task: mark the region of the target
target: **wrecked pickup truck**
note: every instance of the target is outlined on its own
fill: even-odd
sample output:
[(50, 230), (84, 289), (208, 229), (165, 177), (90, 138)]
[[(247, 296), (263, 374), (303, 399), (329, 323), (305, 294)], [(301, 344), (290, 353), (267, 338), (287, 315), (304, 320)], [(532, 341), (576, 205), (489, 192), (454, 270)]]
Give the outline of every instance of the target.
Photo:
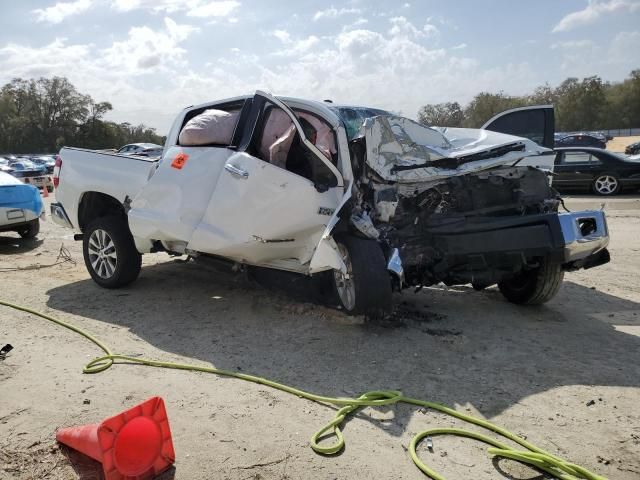
[(257, 94), (213, 102), (185, 109), (174, 122), (159, 161), (68, 147), (60, 152), (55, 173), (57, 203), (51, 205), (52, 218), (58, 223), (75, 229), (83, 243), (84, 260), (91, 276), (101, 287), (116, 288), (136, 280), (141, 268), (141, 254), (160, 251), (195, 257), (211, 257), (241, 266), (264, 267), (315, 276), (330, 283), (333, 297), (347, 313), (377, 315), (390, 311), (393, 290), (437, 284), (472, 284), (477, 290), (496, 284), (508, 300), (520, 304), (538, 304), (550, 300), (559, 290), (565, 271), (598, 266), (609, 261), (607, 224), (603, 211), (557, 213), (561, 200), (549, 181), (553, 164), (553, 107), (529, 107), (499, 114), (481, 129), (431, 128), (381, 110)]

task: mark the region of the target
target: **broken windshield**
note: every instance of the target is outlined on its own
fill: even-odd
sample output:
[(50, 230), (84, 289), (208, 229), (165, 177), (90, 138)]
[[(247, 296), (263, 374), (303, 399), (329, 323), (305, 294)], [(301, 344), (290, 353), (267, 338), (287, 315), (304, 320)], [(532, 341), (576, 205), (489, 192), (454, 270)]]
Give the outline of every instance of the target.
[(332, 106), (328, 108), (335, 113), (343, 121), (346, 131), (348, 140), (351, 141), (357, 136), (365, 120), (377, 116), (385, 116), (392, 115), (390, 112), (378, 109), (366, 107), (336, 106)]

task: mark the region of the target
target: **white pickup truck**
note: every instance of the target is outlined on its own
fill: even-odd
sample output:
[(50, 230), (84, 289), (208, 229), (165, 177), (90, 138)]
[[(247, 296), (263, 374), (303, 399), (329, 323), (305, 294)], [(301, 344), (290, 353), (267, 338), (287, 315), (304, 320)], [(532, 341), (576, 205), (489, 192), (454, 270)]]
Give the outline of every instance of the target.
[[(281, 97), (260, 93), (189, 107), (181, 112), (173, 124), (160, 159), (139, 158), (75, 148), (62, 148), (55, 169), (56, 201), (51, 207), (53, 221), (77, 230), (76, 239), (82, 239), (86, 266), (93, 279), (104, 288), (117, 288), (136, 280), (141, 268), (141, 254), (160, 251), (195, 256), (210, 256), (244, 266), (256, 266), (320, 276), (332, 284), (333, 297), (348, 314), (382, 315), (391, 309), (392, 290), (443, 283), (450, 285), (471, 283), (477, 290), (496, 284), (507, 299), (518, 304), (541, 304), (556, 295), (565, 271), (597, 266), (609, 261), (607, 221), (602, 211), (558, 213), (560, 198), (549, 180), (553, 166), (553, 108), (549, 106), (517, 109), (496, 116), (481, 129), (431, 128), (381, 110)], [(186, 135), (194, 125), (202, 128), (196, 143)]]

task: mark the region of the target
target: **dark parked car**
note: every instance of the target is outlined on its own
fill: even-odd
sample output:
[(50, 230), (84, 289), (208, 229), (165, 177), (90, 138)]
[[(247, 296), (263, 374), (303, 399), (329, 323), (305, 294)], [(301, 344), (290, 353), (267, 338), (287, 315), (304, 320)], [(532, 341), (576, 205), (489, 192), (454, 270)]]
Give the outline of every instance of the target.
[(559, 139), (555, 140), (555, 147), (591, 147), (604, 149), (606, 146), (606, 142), (605, 138), (589, 134), (583, 134), (571, 134)]
[(629, 145), (625, 148), (625, 154), (629, 155), (633, 155), (640, 154), (640, 142), (636, 142)]
[(557, 189), (574, 189), (591, 190), (600, 195), (614, 195), (627, 188), (640, 188), (640, 162), (631, 160), (620, 154), (597, 148), (590, 148), (571, 147), (567, 148), (556, 148), (556, 154), (553, 184)]

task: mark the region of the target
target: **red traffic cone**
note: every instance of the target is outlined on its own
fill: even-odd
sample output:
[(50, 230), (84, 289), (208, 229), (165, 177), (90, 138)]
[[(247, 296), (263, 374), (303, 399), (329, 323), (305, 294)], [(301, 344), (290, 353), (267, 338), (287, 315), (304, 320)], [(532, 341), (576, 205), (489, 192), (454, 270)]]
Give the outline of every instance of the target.
[(151, 479), (171, 466), (176, 460), (167, 416), (163, 400), (159, 397), (153, 397), (145, 402), (106, 420), (101, 423), (60, 429), (56, 432), (56, 440), (102, 463), (105, 480), (144, 480)]

